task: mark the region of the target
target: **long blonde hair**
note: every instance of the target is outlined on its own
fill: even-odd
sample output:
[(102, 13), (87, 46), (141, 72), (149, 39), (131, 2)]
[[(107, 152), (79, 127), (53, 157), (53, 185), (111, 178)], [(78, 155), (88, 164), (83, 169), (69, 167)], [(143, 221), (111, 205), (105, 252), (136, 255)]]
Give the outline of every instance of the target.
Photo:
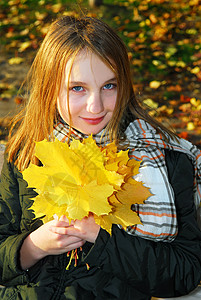
[(126, 47), (117, 34), (106, 24), (100, 20), (90, 17), (78, 18), (65, 16), (52, 23), (46, 36), (41, 45), (25, 81), (28, 93), (28, 101), (24, 110), (15, 117), (10, 132), (7, 146), (8, 160), (13, 161), (21, 171), (28, 166), (30, 162), (37, 163), (37, 160), (34, 155), (35, 142), (51, 138), (54, 124), (57, 120), (57, 109), (56, 104), (65, 70), (66, 64), (69, 58), (74, 58), (83, 48), (93, 52), (97, 55), (112, 69), (116, 76), (117, 80), (118, 93), (116, 106), (112, 118), (107, 127), (111, 140), (119, 140), (123, 135), (123, 129), (127, 122), (139, 117), (151, 123), (157, 130), (163, 134), (162, 129), (168, 131), (160, 124), (151, 118), (145, 110), (141, 106), (135, 96), (131, 79), (130, 66)]

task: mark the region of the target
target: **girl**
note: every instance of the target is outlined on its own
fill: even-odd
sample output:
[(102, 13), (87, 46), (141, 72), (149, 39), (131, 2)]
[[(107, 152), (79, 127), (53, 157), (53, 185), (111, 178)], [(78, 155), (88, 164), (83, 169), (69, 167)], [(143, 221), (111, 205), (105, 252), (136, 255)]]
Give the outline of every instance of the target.
[[(52, 24), (39, 50), (28, 75), (29, 100), (24, 111), (15, 118), (7, 146), (5, 160), (1, 175), (0, 230), (0, 263), (1, 283), (4, 287), (0, 291), (1, 299), (80, 299), (126, 299), (149, 299), (153, 296), (168, 297), (187, 294), (198, 285), (201, 275), (201, 233), (198, 227), (195, 212), (195, 204), (199, 206), (200, 151), (186, 141), (177, 139), (174, 134), (152, 119), (140, 105), (135, 97), (133, 89), (127, 52), (125, 46), (115, 32), (100, 20), (87, 17), (83, 18), (63, 17)], [(45, 224), (39, 219), (34, 219), (34, 213), (30, 208), (33, 202), (31, 199), (37, 195), (33, 189), (27, 187), (27, 183), (23, 179), (21, 171), (28, 167), (30, 162), (41, 165), (34, 155), (35, 141), (58, 139), (63, 142), (70, 142), (72, 137), (80, 140), (92, 134), (98, 145), (115, 141), (119, 149), (129, 149), (130, 158), (142, 160), (140, 171), (136, 178), (151, 188), (152, 196), (142, 205), (132, 205), (132, 209), (138, 213), (143, 225), (131, 226), (125, 231), (113, 223), (111, 236), (96, 223), (92, 214), (81, 220), (73, 220), (70, 225), (65, 215), (58, 220), (53, 220)], [(69, 260), (67, 252), (76, 249), (79, 257), (76, 267), (71, 262), (69, 270), (65, 270)]]

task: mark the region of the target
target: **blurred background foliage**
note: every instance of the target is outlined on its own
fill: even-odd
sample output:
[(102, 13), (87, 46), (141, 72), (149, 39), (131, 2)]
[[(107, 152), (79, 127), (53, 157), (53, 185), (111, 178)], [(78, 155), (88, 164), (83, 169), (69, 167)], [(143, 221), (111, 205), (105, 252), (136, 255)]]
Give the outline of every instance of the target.
[[(201, 38), (201, 0), (193, 0), (101, 0), (97, 1), (100, 5), (95, 6), (92, 0), (81, 0), (77, 1), (67, 0), (0, 0), (0, 19), (1, 55), (0, 64), (4, 71), (0, 78), (0, 101), (13, 101), (19, 105), (24, 100), (17, 93), (22, 80), (20, 76), (14, 80), (9, 74), (10, 68), (16, 68), (17, 72), (24, 75), (33, 60), (37, 50), (48, 29), (49, 24), (56, 18), (62, 15), (73, 15), (82, 14), (100, 18), (114, 28), (127, 45), (132, 69), (133, 80), (137, 95), (150, 109), (150, 113), (163, 122), (168, 120), (170, 124), (180, 136), (190, 139), (199, 146), (201, 145)], [(5, 118), (0, 118), (0, 125), (5, 128)], [(6, 138), (5, 132), (2, 137)]]

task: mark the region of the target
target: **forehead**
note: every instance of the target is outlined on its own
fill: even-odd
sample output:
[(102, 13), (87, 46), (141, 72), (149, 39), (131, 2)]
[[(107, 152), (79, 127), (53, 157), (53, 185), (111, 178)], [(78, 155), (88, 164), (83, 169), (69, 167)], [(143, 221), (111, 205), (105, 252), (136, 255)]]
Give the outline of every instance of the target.
[(65, 77), (66, 79), (75, 80), (79, 80), (84, 78), (85, 80), (93, 74), (96, 77), (103, 77), (101, 78), (107, 77), (108, 80), (111, 75), (111, 78), (115, 77), (114, 71), (113, 71), (109, 65), (104, 62), (101, 58), (94, 53), (90, 51), (82, 50), (74, 57), (69, 59), (66, 65), (65, 70)]

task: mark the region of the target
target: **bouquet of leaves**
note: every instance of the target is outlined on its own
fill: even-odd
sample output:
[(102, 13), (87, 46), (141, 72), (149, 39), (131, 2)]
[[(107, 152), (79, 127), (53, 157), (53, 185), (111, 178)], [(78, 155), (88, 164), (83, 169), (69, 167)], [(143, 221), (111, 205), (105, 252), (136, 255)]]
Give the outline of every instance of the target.
[(106, 230), (111, 234), (111, 227), (112, 223), (119, 224), (125, 229), (127, 226), (141, 223), (138, 215), (131, 208), (132, 204), (139, 203), (143, 203), (151, 194), (148, 188), (143, 185), (143, 183), (132, 179), (139, 171), (140, 162), (133, 159), (129, 159), (128, 151), (118, 151), (114, 142), (104, 147), (98, 147), (95, 141), (91, 136), (81, 141), (73, 139), (70, 145), (56, 140), (52, 142), (45, 140), (36, 143), (35, 156), (42, 162), (42, 166), (30, 164), (28, 168), (23, 171), (23, 178), (28, 182), (28, 186), (34, 188), (38, 194), (34, 199), (33, 208), (36, 217), (44, 217), (44, 222), (50, 221), (55, 213), (58, 217), (65, 215), (70, 219), (81, 219), (93, 213), (96, 223)]

